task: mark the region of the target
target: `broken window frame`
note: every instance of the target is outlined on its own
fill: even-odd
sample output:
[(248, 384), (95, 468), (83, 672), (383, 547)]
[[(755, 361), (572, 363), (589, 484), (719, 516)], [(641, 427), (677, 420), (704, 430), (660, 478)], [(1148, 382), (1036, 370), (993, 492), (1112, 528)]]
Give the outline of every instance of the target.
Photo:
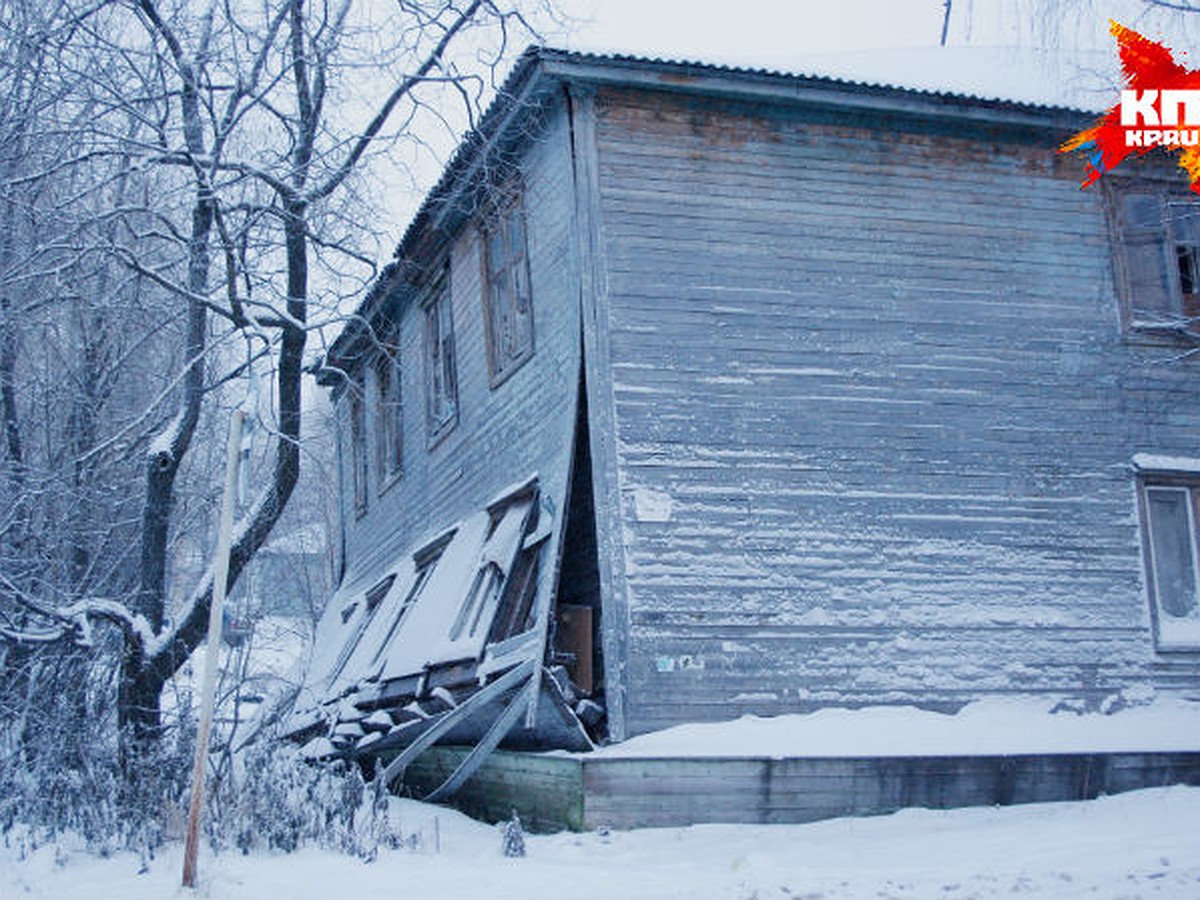
[(364, 592), (362, 603), (363, 609), (342, 646), (328, 677), (328, 683), (333, 685), (340, 676), (357, 648), (368, 625), (373, 619), (375, 613), (395, 584), (396, 572), (387, 574)]
[(373, 669), (381, 663), (386, 652), (409, 613), (416, 604), (442, 556), (443, 552), (457, 531), (451, 530), (413, 555), (414, 567), (413, 582), (398, 607), (392, 622), (380, 644), (373, 655), (369, 667)]
[[(477, 570), (474, 580), (450, 632), (450, 641), (458, 641), (464, 637), (473, 638), (477, 635), (480, 622), (484, 619), (485, 611), (496, 608), (503, 593), (506, 580), (505, 574), (495, 562), (488, 561)], [(493, 615), (488, 615), (486, 619), (490, 628)]]
[(453, 315), (453, 307), (448, 270), (444, 269), (439, 278), (435, 281), (422, 305), (424, 324), (424, 344), (426, 383), (428, 438), (431, 447), (452, 430), (458, 422), (458, 396)]
[(486, 347), (490, 385), (494, 390), (522, 367), (534, 354), (533, 303), (528, 250), (528, 230), (523, 199), (524, 191), (519, 179), (512, 178), (496, 189), (489, 211), (479, 226), (481, 277)]
[(1181, 184), (1149, 179), (1112, 179), (1108, 193), (1110, 218), (1114, 236), (1118, 291), (1121, 299), (1122, 321), (1128, 331), (1175, 331), (1200, 319), (1200, 201)]
[[(1200, 478), (1188, 475), (1161, 474), (1140, 479), (1139, 494), (1147, 582), (1156, 650), (1162, 652), (1200, 650), (1200, 501)], [(1164, 504), (1173, 497), (1177, 509), (1169, 514)], [(1174, 567), (1170, 558), (1173, 554), (1176, 558)], [(1170, 514), (1176, 517), (1174, 522), (1170, 521)], [(1171, 572), (1172, 567), (1180, 569), (1175, 573)]]
[(399, 355), (395, 347), (385, 347), (376, 361), (374, 368), (376, 407), (375, 415), (376, 425), (375, 433), (376, 447), (375, 461), (378, 490), (381, 493), (403, 474), (403, 433), (402, 374)]

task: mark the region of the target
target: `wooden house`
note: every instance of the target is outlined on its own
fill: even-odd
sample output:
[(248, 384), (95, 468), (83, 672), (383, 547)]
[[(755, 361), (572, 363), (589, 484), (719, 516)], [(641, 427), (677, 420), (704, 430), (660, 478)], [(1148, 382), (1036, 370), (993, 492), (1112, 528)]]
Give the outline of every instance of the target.
[(1099, 707), (1157, 691), (1200, 696), (1197, 536), (1200, 518), (1200, 371), (1191, 319), (1200, 289), (1196, 204), (1168, 159), (1146, 158), (1081, 191), (1082, 162), (1055, 151), (1091, 118), (1079, 111), (758, 71), (533, 49), (522, 58), (477, 133), (462, 146), (402, 239), (397, 255), (325, 358), (319, 379), (333, 390), (341, 428), (341, 571), (292, 728), (314, 754), (385, 755), (393, 778), (435, 741), (476, 746), (438, 796), (454, 791), (494, 746), (584, 748), (684, 722), (884, 703), (950, 709), (991, 694), (1039, 694)]

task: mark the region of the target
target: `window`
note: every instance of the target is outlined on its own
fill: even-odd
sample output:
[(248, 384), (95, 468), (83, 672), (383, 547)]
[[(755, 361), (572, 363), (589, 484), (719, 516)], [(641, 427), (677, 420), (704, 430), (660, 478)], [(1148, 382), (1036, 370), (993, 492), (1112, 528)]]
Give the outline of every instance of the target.
[(377, 362), (375, 369), (375, 379), (377, 406), (376, 451), (377, 482), (381, 489), (391, 480), (401, 473), (403, 458), (403, 418), (401, 400), (401, 372), (398, 353), (384, 352)]
[(476, 637), (482, 619), (490, 625), (504, 582), (504, 573), (496, 563), (489, 561), (478, 571), (465, 601), (451, 629), (450, 640), (456, 641), (463, 637), (465, 632), (468, 637)]
[[(364, 608), (343, 645), (329, 677), (330, 685), (339, 676), (358, 644), (367, 626), (372, 619), (375, 612), (394, 584), (396, 576), (393, 572), (385, 577), (366, 592)], [(343, 613), (343, 618), (346, 622), (350, 618)]]
[(1200, 649), (1200, 604), (1198, 600), (1198, 537), (1197, 526), (1200, 479), (1191, 484), (1181, 478), (1142, 483), (1150, 596), (1152, 600), (1157, 647), (1161, 650)]
[(448, 279), (443, 277), (424, 306), (428, 420), (430, 439), (435, 440), (451, 430), (457, 422), (458, 410), (452, 306)]
[(1126, 321), (1133, 327), (1176, 326), (1200, 315), (1200, 203), (1183, 189), (1163, 184), (1141, 183), (1114, 190), (1113, 211), (1117, 225)]
[(505, 198), (481, 229), (482, 256), (487, 352), (491, 385), (495, 387), (506, 379), (533, 355), (532, 306), (524, 210), (519, 189), (510, 187)]
[(387, 632), (372, 659), (371, 666), (375, 666), (383, 657), (393, 638), (417, 600), (448, 543), (453, 536), (452, 532), (415, 555), (414, 559), (416, 570), (412, 584), (397, 610)]
[(367, 457), (365, 412), (361, 384), (351, 383), (349, 391), (349, 409), (351, 444), (351, 472), (355, 510), (359, 517), (366, 512), (368, 504), (368, 461)]

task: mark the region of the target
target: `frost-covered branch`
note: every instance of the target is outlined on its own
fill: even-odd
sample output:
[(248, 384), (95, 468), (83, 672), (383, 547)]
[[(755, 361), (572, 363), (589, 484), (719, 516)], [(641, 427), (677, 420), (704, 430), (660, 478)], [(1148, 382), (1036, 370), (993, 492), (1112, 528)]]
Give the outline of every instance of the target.
[(44, 601), (23, 590), (5, 575), (0, 574), (0, 582), (6, 599), (13, 601), (42, 619), (56, 625), (31, 628), (2, 627), (0, 634), (12, 641), (46, 643), (54, 641), (71, 639), (84, 646), (91, 646), (91, 621), (105, 621), (117, 626), (128, 636), (144, 644), (150, 643), (154, 637), (145, 618), (132, 612), (121, 602), (106, 598), (86, 598), (61, 607)]

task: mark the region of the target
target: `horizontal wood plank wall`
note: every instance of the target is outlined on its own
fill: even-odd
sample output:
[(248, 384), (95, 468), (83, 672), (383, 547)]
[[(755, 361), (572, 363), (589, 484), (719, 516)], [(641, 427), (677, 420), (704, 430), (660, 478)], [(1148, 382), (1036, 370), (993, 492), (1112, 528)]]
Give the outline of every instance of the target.
[[(584, 803), (580, 760), (576, 757), (556, 757), (498, 751), (490, 755), (481, 768), (454, 797), (453, 801), (458, 808), (477, 819), (492, 822), (508, 820), (516, 810), (525, 826), (535, 831), (580, 830), (584, 828)], [(418, 758), (406, 772), (405, 786), (423, 796), (444, 782), (464, 759), (470, 749), (463, 747), (434, 747)]]
[[(571, 277), (572, 170), (569, 134), (564, 114), (549, 110), (522, 156), (534, 326), (534, 356), (494, 390), (490, 387), (486, 352), (479, 235), (471, 221), (454, 237), (449, 257), (458, 383), (458, 424), (432, 448), (428, 440), (422, 311), (413, 303), (402, 310), (400, 339), (403, 370), (404, 460), (402, 477), (380, 489), (373, 461), (368, 513), (356, 519), (350, 503), (346, 504), (348, 579), (368, 573), (459, 519), (482, 508), (500, 490), (535, 473), (540, 476), (543, 495), (552, 501), (560, 525), (569, 467), (579, 373), (578, 293)], [(552, 559), (541, 570), (545, 580), (553, 575)], [(368, 391), (368, 418), (374, 420), (373, 398)]]
[(1008, 143), (977, 134), (899, 133), (891, 125), (806, 122), (803, 110), (732, 105), (614, 88), (597, 96), (597, 155), (630, 632), (626, 721), (631, 735), (686, 721), (804, 710), (827, 704), (914, 703), (943, 708), (998, 692), (1066, 694), (1094, 702), (1123, 689), (1146, 684), (1200, 693), (1197, 658), (1155, 654), (1143, 582), (1131, 458), (1139, 450), (1199, 456), (1200, 388), (1196, 360), (1165, 362), (1178, 347), (1132, 343), (1120, 331), (1102, 193), (1079, 190), (1080, 163), (1055, 158), (1055, 143)]
[(585, 826), (647, 827), (716, 822), (798, 823), (851, 815), (879, 815), (910, 807), (939, 809), (1089, 799), (1134, 788), (1200, 783), (1200, 753), (1149, 754), (793, 759), (584, 759)]
[[(1006, 756), (848, 758), (674, 758), (626, 759), (499, 752), (490, 757), (453, 800), (459, 808), (482, 821), (505, 821), (515, 809), (529, 828), (540, 831), (672, 826), (706, 823), (802, 823), (837, 817), (886, 814), (909, 806), (938, 809), (1088, 799), (1135, 789), (1183, 784), (1200, 785), (1200, 753), (1055, 754)], [(419, 791), (433, 788), (449, 775), (468, 750), (438, 746), (417, 761), (406, 776), (406, 784)]]

